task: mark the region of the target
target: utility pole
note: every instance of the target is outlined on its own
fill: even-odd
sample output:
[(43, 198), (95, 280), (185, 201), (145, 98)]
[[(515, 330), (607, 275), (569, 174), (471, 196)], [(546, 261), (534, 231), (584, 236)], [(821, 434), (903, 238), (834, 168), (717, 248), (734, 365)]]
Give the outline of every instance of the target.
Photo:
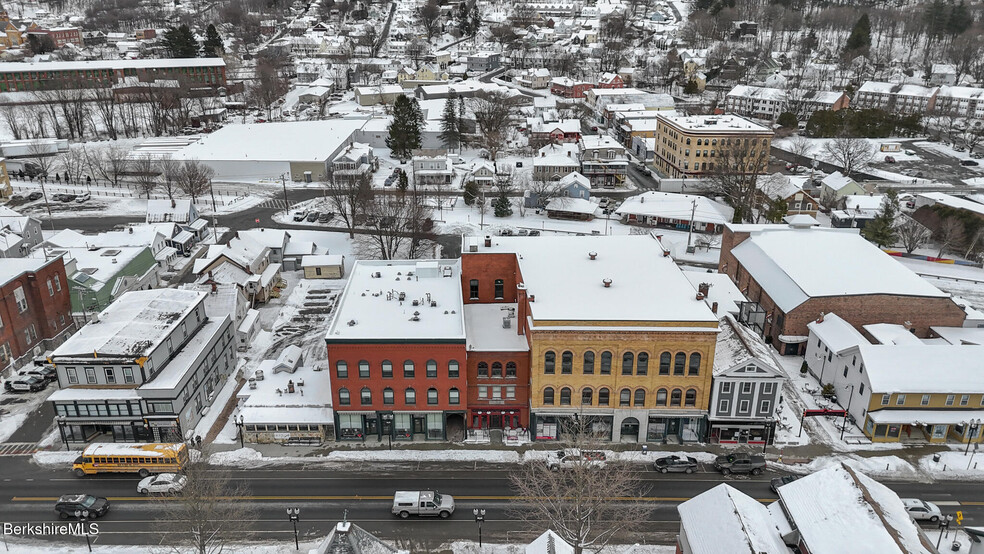
[(687, 252), (689, 253), (692, 243), (692, 237), (694, 224), (694, 220), (697, 204), (697, 198), (695, 197), (692, 202), (692, 210), (689, 227), (688, 236)]
[(286, 174), (282, 174), (281, 177), (285, 206), (285, 216), (289, 214), (289, 203), (286, 186)]

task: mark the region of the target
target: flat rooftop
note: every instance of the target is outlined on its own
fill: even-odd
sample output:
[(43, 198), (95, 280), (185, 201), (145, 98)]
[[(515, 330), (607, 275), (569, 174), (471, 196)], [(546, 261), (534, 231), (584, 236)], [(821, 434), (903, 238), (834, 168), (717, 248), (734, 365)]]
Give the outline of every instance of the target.
[(163, 59), (130, 59), (82, 61), (28, 62), (6, 62), (0, 65), (0, 73), (32, 71), (92, 70), (101, 69), (136, 69), (157, 68), (226, 66), (223, 58), (215, 57), (211, 58), (185, 58)]
[(168, 336), (172, 334), (178, 325), (205, 297), (207, 293), (176, 289), (163, 288), (126, 292), (99, 314), (98, 321), (91, 321), (57, 348), (52, 355), (53, 359), (83, 356), (90, 358), (95, 354), (102, 356), (121, 356), (132, 358), (147, 355)]
[[(464, 312), (468, 349), (483, 352), (524, 352), (529, 350), (529, 345), (524, 334), (517, 333), (518, 324), (517, 319), (517, 303), (503, 303), (477, 304), (464, 305)], [(509, 322), (509, 328), (504, 327), (503, 321), (508, 318)]]
[(379, 340), (422, 341), (439, 340), (461, 342), (465, 341), (460, 260), (415, 260), (375, 261), (359, 260), (351, 269), (348, 282), (339, 301), (334, 318), (325, 337), (327, 341), (370, 341)]
[[(527, 293), (536, 297), (529, 307), (535, 320), (565, 322), (607, 321), (656, 322), (718, 322), (716, 317), (703, 300), (696, 300), (696, 290), (653, 235), (588, 236), (491, 237), (491, 247), (485, 247), (483, 237), (464, 237), (463, 255), (469, 255), (469, 240), (478, 245), (478, 253), (516, 253)], [(611, 280), (610, 286), (605, 287), (605, 280)]]
[(741, 133), (753, 132), (772, 135), (773, 133), (770, 129), (739, 116), (733, 115), (669, 115), (659, 114), (658, 118), (678, 128), (690, 131), (719, 132), (728, 133), (728, 132)]
[(257, 124), (230, 124), (215, 132), (204, 136), (201, 140), (182, 149), (174, 155), (175, 159), (197, 159), (203, 161), (234, 161), (325, 162), (358, 130), (365, 124), (366, 119), (334, 119), (321, 121), (277, 122)]

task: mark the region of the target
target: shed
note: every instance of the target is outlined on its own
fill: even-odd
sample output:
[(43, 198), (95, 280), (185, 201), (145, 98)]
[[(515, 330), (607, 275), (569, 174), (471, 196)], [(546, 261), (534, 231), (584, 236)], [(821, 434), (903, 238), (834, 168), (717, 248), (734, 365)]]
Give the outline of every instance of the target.
[(302, 257), (301, 266), (304, 272), (304, 277), (310, 279), (339, 279), (344, 277), (344, 256), (340, 255), (310, 255)]

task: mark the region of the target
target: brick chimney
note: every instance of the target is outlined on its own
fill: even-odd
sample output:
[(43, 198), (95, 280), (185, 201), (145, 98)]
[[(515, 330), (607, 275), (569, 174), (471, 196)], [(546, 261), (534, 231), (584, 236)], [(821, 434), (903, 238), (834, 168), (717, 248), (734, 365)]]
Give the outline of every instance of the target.
[(524, 335), (528, 309), (527, 300), (527, 290), (524, 282), (517, 284), (517, 322), (516, 329), (518, 335)]
[(712, 313), (717, 314), (718, 308), (718, 302), (712, 302), (711, 309)]

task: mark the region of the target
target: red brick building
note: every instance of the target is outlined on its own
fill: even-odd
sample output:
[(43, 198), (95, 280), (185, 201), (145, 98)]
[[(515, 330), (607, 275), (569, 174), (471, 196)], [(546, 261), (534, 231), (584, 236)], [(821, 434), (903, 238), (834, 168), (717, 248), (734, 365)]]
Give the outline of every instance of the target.
[(621, 76), (615, 73), (604, 73), (600, 78), (595, 88), (608, 89), (625, 88), (625, 83)]
[(40, 63), (13, 62), (0, 64), (0, 92), (43, 90), (54, 88), (108, 88), (122, 82), (129, 76), (145, 82), (163, 79), (176, 80), (188, 86), (217, 87), (226, 86), (225, 64), (223, 58), (185, 58), (181, 59), (154, 59), (75, 61), (61, 61)]
[(70, 290), (63, 261), (61, 256), (48, 260), (33, 258), (6, 258), (0, 264), (0, 337), (0, 370), (4, 370), (13, 362), (13, 366), (19, 366), (65, 340), (74, 329), (71, 313)]
[(835, 313), (855, 327), (877, 323), (903, 324), (919, 337), (928, 337), (932, 326), (962, 327), (966, 314), (950, 297), (861, 237), (856, 229), (819, 228), (814, 219), (804, 214), (788, 217), (789, 224), (771, 225), (727, 224), (722, 239), (719, 272), (728, 274), (748, 300), (741, 307), (739, 319), (757, 330), (783, 354), (804, 354), (809, 331), (806, 325), (824, 313)]
[(65, 27), (60, 28), (42, 29), (34, 32), (46, 34), (51, 38), (57, 48), (60, 48), (68, 44), (73, 44), (77, 46), (82, 46), (83, 42), (81, 30), (77, 28)]
[(587, 91), (593, 89), (595, 85), (587, 82), (575, 81), (569, 78), (563, 77), (558, 77), (551, 80), (551, 93), (565, 98), (584, 98)]

